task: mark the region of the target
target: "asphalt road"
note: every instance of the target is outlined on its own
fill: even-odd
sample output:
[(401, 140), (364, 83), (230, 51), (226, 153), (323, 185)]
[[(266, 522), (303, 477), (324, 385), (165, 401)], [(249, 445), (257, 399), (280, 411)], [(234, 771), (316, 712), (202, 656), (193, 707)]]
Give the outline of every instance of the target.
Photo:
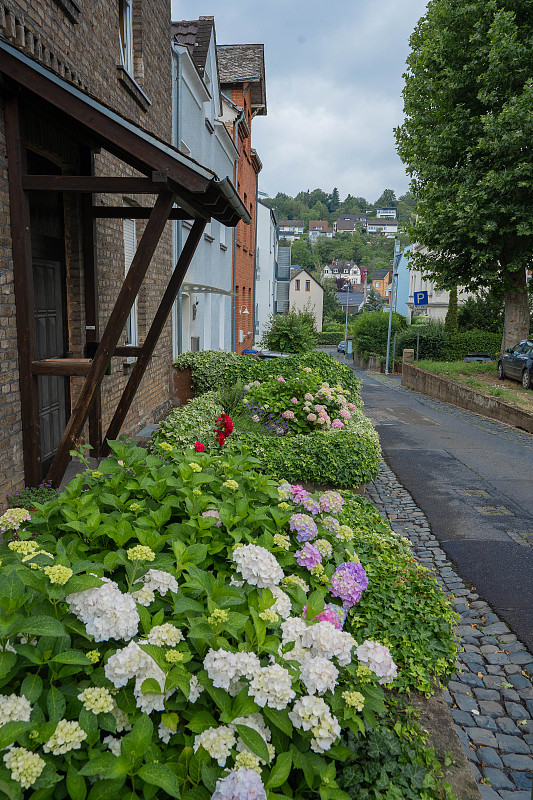
[(378, 430), (385, 460), (426, 516), (435, 535), (462, 578), (473, 586), (529, 649), (533, 650), (533, 436), (401, 387), (399, 376), (377, 376), (354, 368), (354, 373), (363, 380), (362, 394), (367, 414)]

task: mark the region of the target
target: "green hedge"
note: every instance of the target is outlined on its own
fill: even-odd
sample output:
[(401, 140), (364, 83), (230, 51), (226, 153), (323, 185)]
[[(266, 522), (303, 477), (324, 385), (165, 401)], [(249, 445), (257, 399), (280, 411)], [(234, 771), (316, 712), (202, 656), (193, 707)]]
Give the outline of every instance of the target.
[(210, 351), (188, 352), (179, 356), (173, 365), (178, 369), (191, 368), (192, 388), (196, 395), (219, 389), (223, 386), (233, 386), (239, 379), (244, 383), (280, 375), (284, 377), (292, 376), (297, 370), (308, 367), (317, 372), (323, 380), (333, 385), (338, 383), (350, 393), (352, 402), (361, 407), (361, 382), (349, 367), (335, 361), (330, 355), (314, 351), (300, 355), (293, 355), (286, 358), (264, 359), (248, 355)]
[(337, 333), (344, 334), (345, 326), (343, 323), (331, 321), (327, 321), (329, 322), (324, 322), (322, 328), (322, 332), (333, 332)]
[(443, 324), (431, 322), (423, 326), (411, 326), (398, 335), (396, 345), (398, 354), (401, 355), (404, 349), (414, 349), (416, 358), (417, 342), (417, 338), (419, 338), (418, 358), (422, 359), (425, 358), (435, 360), (444, 360), (447, 338)]
[(336, 331), (323, 331), (317, 334), (318, 345), (337, 345), (343, 340), (344, 332), (340, 333)]
[(502, 336), (500, 333), (494, 333), (475, 329), (456, 334), (452, 337), (448, 337), (447, 345), (445, 351), (445, 360), (450, 361), (462, 360), (466, 354), (472, 352), (487, 352), (496, 357), (501, 348)]

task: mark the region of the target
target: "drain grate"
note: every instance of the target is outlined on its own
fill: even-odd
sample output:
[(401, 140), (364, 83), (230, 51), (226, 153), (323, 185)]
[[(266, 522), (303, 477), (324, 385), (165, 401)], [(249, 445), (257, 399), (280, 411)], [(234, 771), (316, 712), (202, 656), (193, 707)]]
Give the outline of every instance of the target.
[(475, 510), (482, 514), (492, 516), (514, 516), (514, 512), (504, 506), (496, 505), (487, 505), (485, 506), (476, 506)]
[(477, 489), (461, 489), (463, 488), (455, 490), (460, 494), (470, 497), (474, 497), (489, 498), (490, 494), (483, 490)]

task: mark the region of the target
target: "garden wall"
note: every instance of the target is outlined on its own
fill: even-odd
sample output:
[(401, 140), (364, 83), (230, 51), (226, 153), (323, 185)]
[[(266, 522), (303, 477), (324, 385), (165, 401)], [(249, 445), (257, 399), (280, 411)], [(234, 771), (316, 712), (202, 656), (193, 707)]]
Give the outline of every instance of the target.
[(499, 399), (461, 385), (450, 379), (434, 374), (403, 361), (402, 386), (406, 386), (427, 395), (444, 401), (459, 407), (505, 423), (533, 434), (533, 414), (521, 410)]

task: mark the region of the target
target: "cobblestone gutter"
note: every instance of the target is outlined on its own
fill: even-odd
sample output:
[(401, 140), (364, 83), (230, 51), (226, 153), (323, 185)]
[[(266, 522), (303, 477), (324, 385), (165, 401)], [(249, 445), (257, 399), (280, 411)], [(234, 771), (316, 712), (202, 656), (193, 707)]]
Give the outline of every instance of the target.
[(382, 462), (379, 475), (368, 487), (367, 495), (390, 524), (392, 529), (410, 540), (415, 558), (434, 573), (437, 581), (449, 597), (461, 619), (457, 630), (463, 649), (458, 658), (457, 671), (452, 677), (444, 694), (458, 736), (483, 800), (530, 800), (533, 771), (533, 686), (530, 678), (533, 674), (533, 656), (474, 590), (464, 584), (440, 547), (423, 513), (386, 464)]

